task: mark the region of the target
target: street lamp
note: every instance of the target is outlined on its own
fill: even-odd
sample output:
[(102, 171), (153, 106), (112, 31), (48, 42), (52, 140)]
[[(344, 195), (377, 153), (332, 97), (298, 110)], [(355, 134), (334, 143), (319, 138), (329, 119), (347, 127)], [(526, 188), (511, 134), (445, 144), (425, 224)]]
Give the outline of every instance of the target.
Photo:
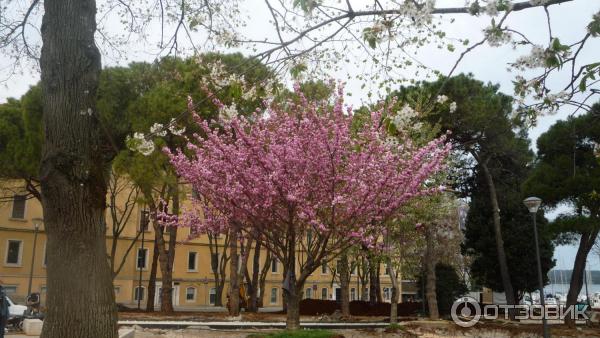
[(539, 288), (540, 296), (540, 302), (542, 309), (541, 315), (542, 315), (543, 330), (543, 334), (544, 338), (550, 338), (549, 331), (545, 314), (545, 298), (543, 281), (540, 255), (539, 251), (538, 234), (536, 222), (536, 215), (542, 201), (540, 198), (534, 197), (527, 197), (523, 202), (528, 209), (532, 216), (533, 222), (534, 236), (534, 240), (536, 255), (538, 275)]
[(29, 278), (27, 296), (31, 295), (32, 283), (33, 272), (34, 266), (36, 249), (37, 241), (37, 237), (39, 229), (39, 222), (43, 220), (39, 218), (35, 218), (31, 220), (34, 222), (34, 237), (33, 248), (32, 257), (31, 261)]

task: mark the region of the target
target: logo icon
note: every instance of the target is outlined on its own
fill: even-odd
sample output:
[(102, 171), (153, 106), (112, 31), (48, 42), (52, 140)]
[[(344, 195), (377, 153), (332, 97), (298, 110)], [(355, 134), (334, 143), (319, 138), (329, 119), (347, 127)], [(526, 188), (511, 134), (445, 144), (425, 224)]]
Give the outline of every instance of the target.
[(462, 297), (453, 303), (451, 310), (451, 316), (454, 322), (458, 325), (462, 327), (472, 327), (480, 320), (482, 311), (480, 305), (474, 298), (470, 297)]

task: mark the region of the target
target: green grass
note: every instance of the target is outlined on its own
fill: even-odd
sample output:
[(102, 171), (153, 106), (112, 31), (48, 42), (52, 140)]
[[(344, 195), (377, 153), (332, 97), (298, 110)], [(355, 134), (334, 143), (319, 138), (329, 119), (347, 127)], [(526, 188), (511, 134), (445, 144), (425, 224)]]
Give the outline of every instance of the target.
[(249, 335), (248, 338), (329, 338), (339, 336), (331, 331), (325, 330), (298, 330), (290, 331), (286, 330), (281, 332), (271, 333), (265, 333), (267, 334), (260, 333)]

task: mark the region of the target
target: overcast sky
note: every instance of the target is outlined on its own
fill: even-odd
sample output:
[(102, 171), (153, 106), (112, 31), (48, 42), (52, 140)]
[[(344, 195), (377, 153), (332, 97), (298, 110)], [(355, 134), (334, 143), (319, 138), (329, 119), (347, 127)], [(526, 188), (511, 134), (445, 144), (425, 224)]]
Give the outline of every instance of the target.
[[(516, 74), (507, 71), (507, 63), (513, 61), (520, 55), (527, 54), (529, 48), (514, 50), (509, 46), (494, 48), (485, 45), (468, 54), (460, 64), (456, 72), (472, 72), (477, 79), (500, 84), (501, 91), (511, 95), (513, 88), (511, 82)], [(592, 15), (600, 10), (600, 0), (575, 0), (565, 4), (550, 7), (553, 34), (559, 37), (563, 43), (571, 43), (581, 39), (585, 31), (585, 26), (591, 19)], [(507, 22), (508, 26), (516, 30), (526, 33), (529, 38), (535, 41), (546, 42), (548, 37), (545, 15), (543, 9), (537, 8), (510, 14)], [(478, 41), (483, 37), (482, 30), (490, 24), (490, 18), (485, 16), (476, 18), (468, 15), (445, 16), (441, 27), (450, 37), (467, 38), (471, 41)], [(243, 12), (251, 18), (248, 26), (242, 31), (245, 36), (255, 39), (274, 38), (274, 32), (269, 22), (270, 16), (263, 0), (246, 0), (242, 6)], [(369, 83), (366, 89), (360, 89), (364, 82), (352, 79), (358, 73), (366, 70), (350, 63), (330, 76), (347, 81), (347, 90), (353, 94), (347, 100), (356, 106), (366, 102), (374, 102), (366, 96), (366, 91), (377, 84)], [(439, 49), (434, 46), (421, 47), (415, 56), (418, 60), (430, 67), (447, 73), (455, 62), (461, 50), (451, 53), (445, 49)], [(9, 97), (18, 97), (39, 80), (39, 75), (35, 71), (31, 74), (14, 75), (0, 87), (0, 102), (4, 102)], [(128, 54), (120, 58), (116, 58), (112, 55), (103, 59), (104, 65), (126, 64), (131, 61), (153, 61), (154, 55), (145, 51), (150, 47), (145, 43), (139, 42), (130, 48)], [(545, 116), (539, 119), (538, 125), (530, 130), (530, 137), (534, 140), (558, 119), (562, 119), (573, 113), (574, 108), (566, 107), (553, 116)], [(558, 268), (571, 269), (576, 249), (572, 247), (559, 247), (555, 254)], [(596, 61), (600, 51), (599, 39), (594, 39), (581, 55), (582, 62)], [(464, 5), (464, 0), (437, 0), (437, 7), (451, 7)], [(595, 269), (600, 269), (600, 262), (597, 255), (591, 253), (589, 259), (590, 266)], [(557, 88), (569, 78), (564, 74), (553, 77), (552, 82)], [(9, 65), (7, 59), (0, 55), (0, 71)], [(414, 70), (407, 70), (401, 75), (406, 78), (415, 78)], [(352, 57), (362, 58), (365, 54), (359, 50), (352, 53)], [(243, 47), (236, 50), (248, 55), (253, 53)], [(355, 1), (355, 9), (359, 7), (360, 1)], [(453, 24), (449, 22), (452, 18), (456, 19)], [(373, 1), (362, 1), (369, 4)], [(556, 215), (556, 211), (548, 214)]]

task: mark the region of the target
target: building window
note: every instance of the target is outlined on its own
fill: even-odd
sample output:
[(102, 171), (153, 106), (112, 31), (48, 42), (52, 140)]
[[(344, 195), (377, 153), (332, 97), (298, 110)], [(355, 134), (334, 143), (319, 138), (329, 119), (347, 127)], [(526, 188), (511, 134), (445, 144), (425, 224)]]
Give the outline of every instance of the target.
[(193, 272), (197, 271), (197, 252), (188, 252), (188, 271)]
[(355, 288), (351, 288), (350, 293), (350, 300), (352, 301), (356, 300), (356, 290)]
[(307, 235), (306, 233), (307, 241), (307, 246), (310, 247), (312, 243), (312, 232), (311, 230), (307, 230)]
[(186, 301), (191, 302), (196, 300), (196, 288), (192, 287), (188, 287), (187, 289), (186, 287)]
[(277, 302), (277, 294), (278, 290), (277, 288), (273, 288), (271, 289), (270, 302), (272, 304), (276, 304)]
[(144, 300), (145, 288), (143, 287), (137, 286), (134, 290), (134, 301), (142, 301)]
[(384, 301), (389, 301), (391, 297), (390, 296), (390, 288), (385, 287), (383, 290), (383, 295)]
[(274, 273), (278, 273), (278, 264), (277, 259), (273, 259), (272, 261), (271, 268), (271, 272)]
[(6, 257), (5, 261), (6, 265), (20, 266), (22, 257), (23, 243), (21, 240), (8, 240), (7, 243)]
[(148, 253), (148, 249), (146, 248), (138, 248), (137, 254), (136, 267), (138, 270), (143, 269), (143, 270), (147, 269)]
[(327, 300), (328, 298), (328, 289), (326, 288), (322, 288), (321, 293), (321, 299), (323, 300)]
[(143, 209), (140, 212), (140, 217), (139, 230), (142, 231), (147, 232), (149, 231), (149, 227), (150, 219), (149, 214), (150, 214), (149, 210)]
[(11, 218), (18, 219), (25, 219), (25, 215), (26, 195), (17, 195), (17, 194), (13, 196), (13, 206), (12, 211)]
[(321, 266), (321, 274), (327, 274), (328, 270), (327, 264), (325, 261)]
[(355, 263), (352, 264), (351, 273), (352, 275), (356, 275), (357, 273), (357, 264)]
[(305, 295), (305, 299), (312, 299), (312, 288), (307, 288), (306, 291)]
[(3, 288), (6, 295), (16, 295), (17, 293), (17, 286), (15, 285), (4, 285)]
[(390, 275), (390, 268), (388, 263), (386, 263), (385, 266), (385, 275)]
[(120, 291), (121, 287), (119, 286), (114, 286), (114, 291), (115, 295), (119, 295), (120, 293)]
[(210, 305), (214, 305), (216, 302), (216, 290), (215, 288), (211, 288), (209, 292), (209, 303)]

